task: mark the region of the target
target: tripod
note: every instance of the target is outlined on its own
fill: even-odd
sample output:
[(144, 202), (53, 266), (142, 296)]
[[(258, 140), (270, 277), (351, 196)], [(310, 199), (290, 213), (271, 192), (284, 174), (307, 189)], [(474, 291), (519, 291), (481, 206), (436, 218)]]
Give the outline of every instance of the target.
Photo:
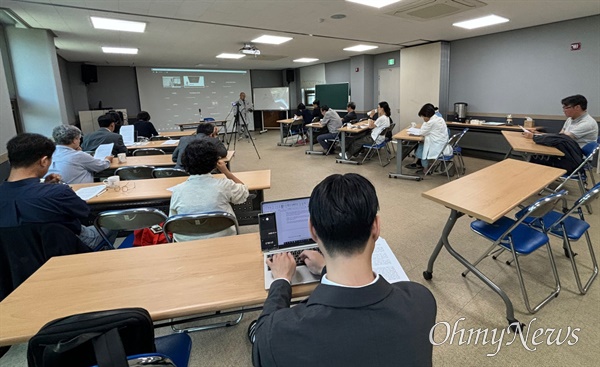
[(232, 127), (231, 134), (229, 135), (229, 139), (227, 143), (227, 149), (229, 149), (232, 139), (234, 144), (233, 151), (236, 147), (238, 130), (241, 128), (248, 136), (248, 138), (252, 144), (257, 155), (260, 160), (261, 158), (258, 151), (244, 117), (240, 112), (240, 105), (237, 101), (235, 105), (236, 107), (236, 113), (234, 117), (234, 123)]

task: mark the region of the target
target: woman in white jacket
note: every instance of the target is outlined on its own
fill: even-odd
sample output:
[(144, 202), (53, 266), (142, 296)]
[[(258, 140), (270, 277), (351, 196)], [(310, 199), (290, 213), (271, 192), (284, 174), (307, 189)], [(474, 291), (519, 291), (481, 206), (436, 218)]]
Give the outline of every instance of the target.
[(419, 143), (416, 153), (417, 158), (420, 159), (420, 163), (412, 164), (406, 167), (413, 168), (427, 168), (429, 164), (429, 160), (436, 159), (446, 146), (449, 138), (447, 126), (443, 118), (437, 115), (435, 107), (432, 104), (428, 103), (421, 108), (418, 114), (424, 121), (420, 129), (421, 134), (424, 138), (423, 142)]

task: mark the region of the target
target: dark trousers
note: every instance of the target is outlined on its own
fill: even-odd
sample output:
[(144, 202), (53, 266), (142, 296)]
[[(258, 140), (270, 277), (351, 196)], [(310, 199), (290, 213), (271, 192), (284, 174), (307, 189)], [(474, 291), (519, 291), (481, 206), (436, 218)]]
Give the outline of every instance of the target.
[(337, 133), (325, 133), (317, 136), (317, 139), (318, 143), (322, 146), (325, 151), (328, 151), (337, 135)]
[(371, 146), (374, 142), (374, 141), (370, 135), (365, 135), (361, 137), (354, 140), (350, 145), (347, 150), (347, 155), (350, 157), (354, 156), (358, 154), (362, 148), (362, 146), (367, 144)]

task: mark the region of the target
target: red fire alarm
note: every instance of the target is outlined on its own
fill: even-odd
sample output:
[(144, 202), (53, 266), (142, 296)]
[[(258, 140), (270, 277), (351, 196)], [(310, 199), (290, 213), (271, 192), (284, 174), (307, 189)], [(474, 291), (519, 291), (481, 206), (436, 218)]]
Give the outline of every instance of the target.
[(571, 43), (570, 48), (571, 51), (577, 51), (581, 50), (581, 43), (579, 42), (575, 42), (577, 43)]
[(355, 72), (359, 72), (359, 68), (357, 66), (355, 69)]

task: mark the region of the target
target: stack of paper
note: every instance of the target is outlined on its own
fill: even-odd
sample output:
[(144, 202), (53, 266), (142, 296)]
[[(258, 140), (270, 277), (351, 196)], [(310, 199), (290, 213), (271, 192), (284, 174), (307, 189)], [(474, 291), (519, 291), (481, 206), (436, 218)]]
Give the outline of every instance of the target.
[(412, 127), (407, 130), (407, 131), (409, 135), (413, 135), (420, 136), (421, 134), (421, 129)]
[(106, 186), (104, 185), (98, 185), (96, 186), (87, 187), (79, 189), (75, 192), (82, 200), (86, 201), (101, 194), (105, 191), (106, 191)]
[(112, 151), (113, 149), (114, 143), (110, 143), (108, 144), (103, 144), (99, 145), (95, 152), (94, 157), (94, 158), (99, 159), (103, 159), (108, 156), (112, 155)]
[(372, 266), (374, 272), (383, 276), (388, 282), (392, 283), (402, 281), (409, 281), (408, 277), (384, 238), (379, 237), (375, 245), (374, 251), (372, 255)]

